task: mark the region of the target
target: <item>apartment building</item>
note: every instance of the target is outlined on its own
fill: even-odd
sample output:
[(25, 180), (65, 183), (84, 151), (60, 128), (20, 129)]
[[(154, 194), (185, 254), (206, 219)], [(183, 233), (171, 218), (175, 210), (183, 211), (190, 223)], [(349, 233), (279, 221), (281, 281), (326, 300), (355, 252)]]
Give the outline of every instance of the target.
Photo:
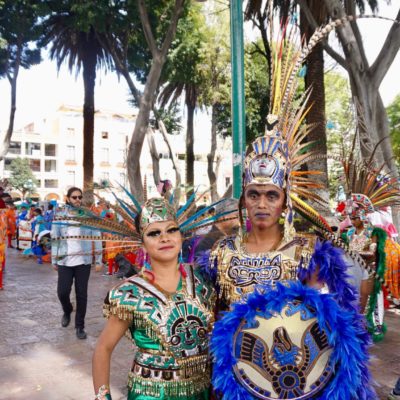
[[(81, 107), (61, 105), (54, 113), (38, 121), (34, 121), (21, 129), (14, 131), (9, 150), (3, 161), (0, 162), (0, 175), (8, 178), (12, 160), (17, 157), (29, 159), (31, 169), (39, 183), (32, 196), (36, 199), (45, 200), (56, 199), (62, 201), (67, 190), (72, 186), (82, 187), (83, 181), (83, 123)], [(129, 115), (107, 110), (97, 110), (95, 114), (94, 159), (94, 182), (100, 184), (107, 181), (114, 185), (118, 183), (127, 186), (126, 158), (128, 147), (134, 127), (136, 118), (135, 114)], [(210, 145), (210, 127), (203, 121), (197, 121), (195, 128), (195, 184), (205, 189), (209, 186), (207, 171), (207, 155)], [(232, 181), (232, 169), (231, 140), (218, 138), (218, 190), (221, 196)], [(169, 156), (168, 146), (159, 132), (155, 132), (154, 137), (156, 148), (160, 158), (160, 179), (170, 179), (175, 185), (175, 172)], [(153, 166), (147, 141), (145, 139), (140, 160), (142, 176), (146, 176), (149, 197), (157, 194), (153, 176)], [(185, 134), (168, 135), (170, 144), (176, 156), (182, 184), (185, 182)], [(21, 197), (21, 193), (13, 192), (13, 197)], [(100, 194), (113, 199), (105, 191)], [(209, 196), (205, 195), (204, 201), (210, 201)]]

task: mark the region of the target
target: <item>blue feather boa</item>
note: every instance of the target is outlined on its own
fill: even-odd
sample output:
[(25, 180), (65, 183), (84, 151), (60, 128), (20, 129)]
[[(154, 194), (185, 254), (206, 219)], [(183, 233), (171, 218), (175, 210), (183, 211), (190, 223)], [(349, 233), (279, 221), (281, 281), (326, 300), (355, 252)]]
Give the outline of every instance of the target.
[(318, 281), (328, 284), (329, 292), (334, 295), (340, 306), (356, 311), (358, 310), (358, 305), (357, 290), (348, 282), (348, 278), (347, 270), (349, 266), (344, 257), (343, 250), (334, 246), (331, 242), (327, 241), (322, 242), (318, 240), (315, 246), (313, 255), (307, 268), (299, 268), (298, 277), (302, 283), (306, 283), (316, 271), (318, 274)]
[(333, 348), (331, 357), (337, 370), (321, 395), (315, 399), (320, 400), (365, 400), (376, 399), (376, 395), (371, 386), (371, 379), (368, 369), (368, 363), (369, 359), (368, 350), (370, 339), (365, 327), (363, 318), (353, 309), (346, 309), (339, 306), (334, 296), (327, 294), (322, 295), (314, 289), (305, 286), (299, 282), (291, 282), (286, 286), (278, 282), (276, 289), (263, 293), (255, 292), (248, 297), (246, 303), (237, 303), (233, 305), (231, 311), (224, 313), (223, 317), (215, 325), (211, 341), (211, 347), (214, 363), (212, 383), (216, 391), (222, 394), (222, 400), (256, 400), (253, 396), (243, 387), (236, 380), (233, 368), (237, 361), (234, 356), (233, 347), (234, 336), (242, 320), (252, 321), (259, 311), (267, 313), (280, 312), (289, 301), (301, 298), (305, 304), (310, 306), (316, 310), (316, 315), (321, 328), (326, 330), (329, 343)]

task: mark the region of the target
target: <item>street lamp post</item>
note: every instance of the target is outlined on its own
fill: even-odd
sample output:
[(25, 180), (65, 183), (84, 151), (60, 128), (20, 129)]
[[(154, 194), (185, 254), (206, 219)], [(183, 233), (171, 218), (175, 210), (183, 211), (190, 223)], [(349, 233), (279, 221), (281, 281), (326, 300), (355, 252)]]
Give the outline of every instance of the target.
[(243, 31), (243, 23), (242, 0), (230, 0), (231, 46), (232, 86), (232, 92), (231, 96), (232, 102), (231, 112), (232, 118), (232, 137), (233, 181), (233, 189), (232, 193), (234, 198), (239, 199), (241, 192), (241, 186), (243, 166), (243, 161), (245, 149), (245, 106), (244, 83), (244, 54)]

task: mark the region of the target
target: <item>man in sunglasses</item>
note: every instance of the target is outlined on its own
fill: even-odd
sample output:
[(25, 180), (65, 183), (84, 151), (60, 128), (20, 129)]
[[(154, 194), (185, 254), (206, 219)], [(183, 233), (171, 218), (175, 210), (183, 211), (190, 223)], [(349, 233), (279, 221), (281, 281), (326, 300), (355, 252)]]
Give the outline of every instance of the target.
[[(68, 190), (66, 197), (66, 206), (64, 211), (57, 215), (55, 220), (52, 225), (52, 262), (54, 269), (58, 271), (58, 277), (57, 294), (63, 309), (63, 315), (61, 321), (61, 326), (66, 327), (69, 325), (73, 308), (70, 298), (70, 294), (73, 282), (75, 282), (76, 304), (75, 326), (76, 330), (76, 335), (78, 339), (86, 339), (87, 336), (84, 327), (87, 304), (87, 295), (90, 272), (93, 261), (97, 264), (101, 264), (102, 252), (102, 246), (101, 241), (82, 240), (82, 237), (94, 237), (101, 236), (100, 232), (94, 231), (88, 228), (83, 227), (78, 224), (74, 225), (70, 223), (66, 224), (63, 218), (76, 213), (81, 206), (83, 195), (82, 190), (76, 187), (73, 187)], [(92, 245), (94, 242), (94, 261)]]

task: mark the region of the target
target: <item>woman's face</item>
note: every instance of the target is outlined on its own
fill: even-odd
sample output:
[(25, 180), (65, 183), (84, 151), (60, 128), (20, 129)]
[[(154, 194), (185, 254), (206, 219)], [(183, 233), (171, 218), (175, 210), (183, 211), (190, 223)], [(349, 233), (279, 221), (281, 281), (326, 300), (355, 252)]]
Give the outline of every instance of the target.
[(79, 190), (74, 190), (67, 199), (70, 204), (75, 207), (80, 207), (82, 203), (82, 192)]
[(150, 224), (146, 229), (143, 235), (143, 241), (144, 247), (148, 254), (151, 260), (159, 262), (169, 262), (177, 259), (182, 246), (182, 236), (179, 230), (179, 228), (176, 222), (171, 220), (172, 221), (155, 222)]
[(285, 198), (285, 193), (274, 185), (269, 184), (261, 185), (250, 184), (245, 188), (244, 204), (247, 210), (247, 214), (253, 227), (257, 227), (260, 229), (267, 229), (279, 223), (279, 219), (281, 216), (283, 210)]

